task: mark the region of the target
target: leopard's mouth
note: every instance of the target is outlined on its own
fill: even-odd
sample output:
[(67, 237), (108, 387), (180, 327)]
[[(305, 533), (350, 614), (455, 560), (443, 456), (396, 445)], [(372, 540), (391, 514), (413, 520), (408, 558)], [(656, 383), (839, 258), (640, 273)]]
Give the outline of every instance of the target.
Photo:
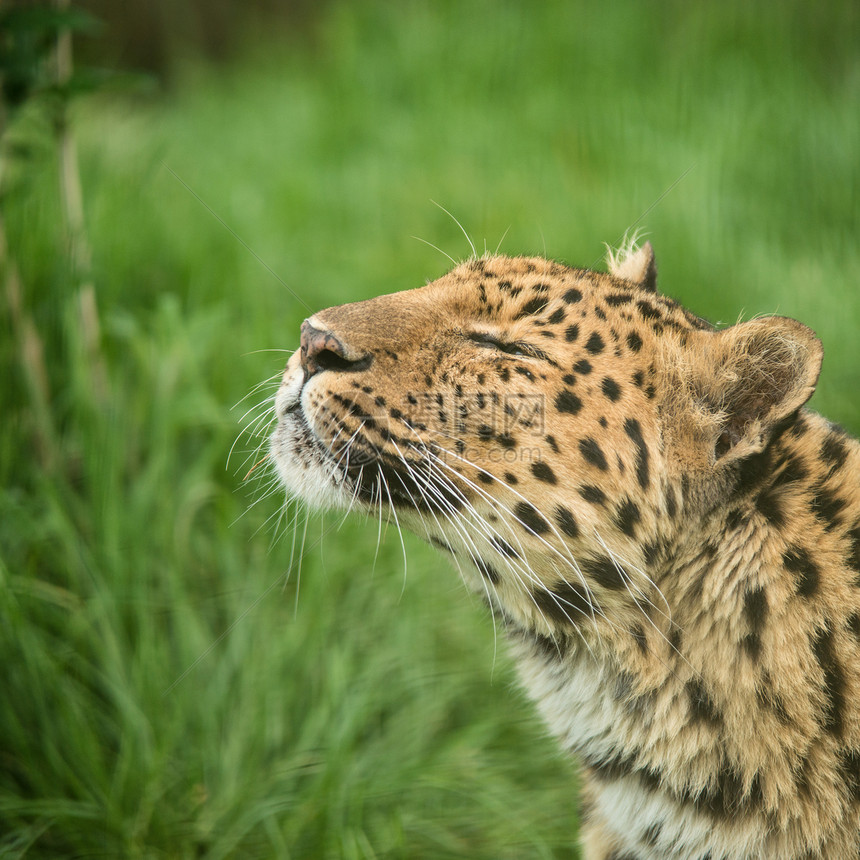
[(400, 445), (376, 442), (368, 432), (374, 422), (358, 418), (354, 425), (342, 418), (322, 420), (320, 427), (308, 413), (306, 383), (299, 386), (289, 381), (276, 398), (277, 426), (270, 439), (270, 451), (281, 481), (291, 493), (318, 507), (349, 507), (358, 504), (374, 512), (386, 507), (450, 516), (462, 508), (465, 499), (462, 491), (434, 461), (433, 449), (414, 439)]
[(351, 503), (354, 493), (331, 450), (313, 427), (304, 405), (306, 386), (303, 372), (298, 372), (285, 379), (275, 399), (275, 412), (277, 423), (269, 441), (270, 456), (280, 480), (290, 495), (305, 501), (313, 507), (324, 509), (346, 507)]

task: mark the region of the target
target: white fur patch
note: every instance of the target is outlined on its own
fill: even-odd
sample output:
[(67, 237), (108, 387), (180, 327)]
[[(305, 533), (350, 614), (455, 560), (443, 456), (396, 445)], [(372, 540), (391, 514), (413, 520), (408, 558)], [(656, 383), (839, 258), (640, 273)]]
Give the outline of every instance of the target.
[(314, 433), (306, 418), (308, 393), (307, 386), (303, 388), (304, 372), (298, 364), (291, 361), (275, 399), (275, 410), (279, 420), (270, 438), (270, 454), (280, 479), (290, 494), (301, 499), (314, 508), (347, 508), (352, 501), (352, 495), (347, 488), (342, 474), (333, 458)]

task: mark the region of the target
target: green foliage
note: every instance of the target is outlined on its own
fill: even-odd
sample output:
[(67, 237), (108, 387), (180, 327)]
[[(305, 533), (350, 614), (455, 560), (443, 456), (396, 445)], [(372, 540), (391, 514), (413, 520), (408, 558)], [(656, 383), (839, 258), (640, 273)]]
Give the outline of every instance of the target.
[[(4, 102), (11, 108), (18, 108), (34, 95), (56, 88), (55, 82), (51, 79), (50, 58), (57, 36), (62, 32), (93, 33), (98, 30), (98, 23), (91, 15), (78, 8), (59, 8), (48, 5), (33, 4), (12, 6), (0, 12), (0, 77)], [(67, 86), (71, 91), (78, 92), (89, 89), (82, 80), (74, 79)]]
[[(377, 524), (330, 515), (309, 520), (267, 491), (268, 478), (242, 483), (265, 433), (243, 437), (224, 468), (240, 425), (256, 426), (308, 310), (411, 286), (441, 273), (450, 263), (413, 234), (459, 258), (470, 252), (458, 227), (430, 199), (453, 211), (479, 246), (592, 263), (633, 224), (647, 228), (657, 251), (662, 289), (716, 321), (774, 311), (803, 319), (822, 335), (827, 357), (816, 406), (855, 431), (860, 428), (854, 336), (860, 311), (856, 293), (860, 66), (856, 4), (783, 4), (762, 9), (749, 4), (449, 2), (434, 4), (336, 3), (325, 9), (309, 46), (257, 34), (241, 62), (219, 72), (189, 62), (175, 93), (147, 102), (101, 97), (73, 110), (82, 162), (84, 195), (110, 397), (99, 398), (85, 360), (61, 223), (53, 154), (43, 143), (13, 176), (3, 201), (8, 243), (46, 356), (54, 467), (37, 457), (34, 407), (12, 335), (0, 338), (0, 656), (0, 855), (14, 857), (574, 857), (576, 781), (524, 701), (489, 619), (465, 594), (445, 561), (406, 535), (407, 569), (393, 525), (385, 525), (377, 554)], [(21, 113), (9, 141), (26, 141), (36, 119)], [(0, 315), (5, 335), (13, 329), (5, 302)], [(274, 381), (243, 401), (258, 381)]]

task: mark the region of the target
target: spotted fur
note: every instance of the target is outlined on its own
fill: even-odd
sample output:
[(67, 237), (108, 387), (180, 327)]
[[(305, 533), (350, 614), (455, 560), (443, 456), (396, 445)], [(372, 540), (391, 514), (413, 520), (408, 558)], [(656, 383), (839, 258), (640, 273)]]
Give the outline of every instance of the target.
[(860, 446), (842, 430), (803, 408), (817, 382), (822, 352), (815, 334), (795, 320), (769, 316), (719, 330), (657, 292), (653, 256), (649, 245), (611, 259), (609, 275), (534, 258), (475, 258), (423, 288), (321, 311), (303, 324), (301, 348), (289, 362), (276, 401), (277, 427), (271, 439), (271, 456), (287, 489), (314, 504), (386, 511), (446, 552), (471, 588), (482, 594), (508, 635), (525, 686), (560, 745), (579, 759), (584, 773), (582, 839), (586, 860), (711, 860), (847, 858), (860, 856)]

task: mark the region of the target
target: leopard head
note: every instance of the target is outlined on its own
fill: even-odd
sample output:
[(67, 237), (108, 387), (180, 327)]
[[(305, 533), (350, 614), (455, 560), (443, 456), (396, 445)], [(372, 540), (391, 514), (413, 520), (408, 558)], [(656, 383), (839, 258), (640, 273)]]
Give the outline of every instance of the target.
[(684, 534), (684, 521), (704, 515), (729, 490), (738, 465), (761, 451), (786, 417), (796, 412), (812, 393), (821, 361), (821, 347), (811, 330), (792, 320), (770, 316), (719, 331), (656, 290), (656, 269), (650, 244), (610, 258), (610, 273), (568, 267), (540, 258), (497, 256), (471, 260), (423, 287), (320, 311), (302, 323), (300, 348), (288, 362), (275, 403), (277, 421), (269, 453), (287, 490), (316, 507), (357, 507), (386, 514), (450, 554), (468, 583), (508, 620), (555, 640), (575, 630), (579, 637), (632, 625), (645, 608), (665, 599), (655, 584), (659, 567)]

